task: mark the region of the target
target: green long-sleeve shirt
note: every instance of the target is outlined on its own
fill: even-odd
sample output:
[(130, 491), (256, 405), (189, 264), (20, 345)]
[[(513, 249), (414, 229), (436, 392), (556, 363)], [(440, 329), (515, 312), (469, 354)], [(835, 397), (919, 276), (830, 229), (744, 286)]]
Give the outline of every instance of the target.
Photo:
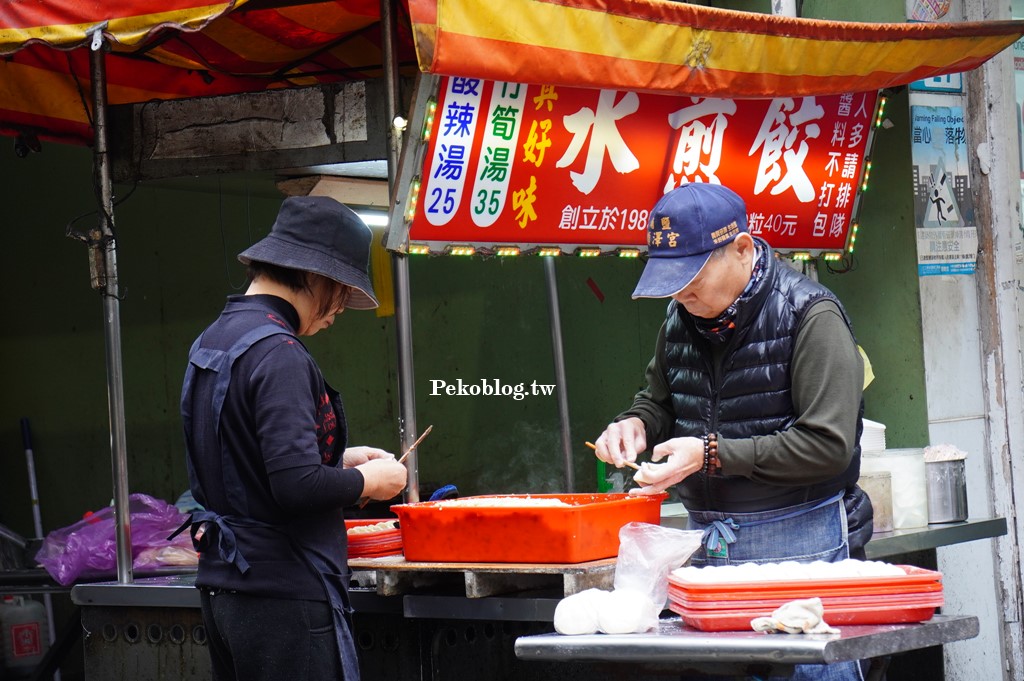
[[(784, 431), (740, 439), (719, 439), (719, 456), (723, 474), (744, 476), (758, 482), (786, 486), (801, 486), (823, 482), (843, 472), (848, 466), (854, 449), (859, 408), (862, 396), (864, 374), (863, 361), (841, 312), (833, 301), (824, 300), (814, 304), (808, 311), (798, 330), (791, 365), (792, 397), (796, 422)], [(632, 407), (617, 417), (616, 421), (635, 416), (644, 421), (649, 452), (656, 445), (672, 437), (675, 418), (667, 378), (664, 323), (658, 334), (655, 353), (646, 371), (648, 387), (636, 395)]]

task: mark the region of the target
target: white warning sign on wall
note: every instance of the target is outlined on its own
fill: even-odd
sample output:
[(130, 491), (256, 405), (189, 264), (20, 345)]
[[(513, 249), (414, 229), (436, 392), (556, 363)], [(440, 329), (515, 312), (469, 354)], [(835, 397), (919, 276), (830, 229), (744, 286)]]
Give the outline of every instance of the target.
[(912, 106), (912, 143), (918, 272), (919, 276), (961, 274), (973, 274), (976, 266), (978, 243), (972, 195), (970, 191), (966, 131), (962, 107)]

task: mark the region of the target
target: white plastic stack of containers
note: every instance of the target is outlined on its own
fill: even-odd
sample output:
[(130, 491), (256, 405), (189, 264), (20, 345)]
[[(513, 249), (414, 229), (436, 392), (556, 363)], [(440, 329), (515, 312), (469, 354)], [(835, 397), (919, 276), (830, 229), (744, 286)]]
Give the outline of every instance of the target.
[(864, 429), (861, 439), (861, 476), (858, 484), (870, 496), (875, 512), (874, 531), (880, 533), (903, 529), (916, 528), (938, 523), (967, 521), (967, 508), (964, 461), (966, 454), (951, 445), (938, 445), (920, 448), (887, 449), (885, 443), (885, 425), (864, 419)]
[(893, 528), (893, 519), (891, 473), (887, 470), (876, 469), (870, 466), (866, 468), (864, 462), (867, 457), (877, 455), (885, 451), (885, 428), (883, 424), (863, 418), (863, 430), (860, 441), (861, 449), (861, 469), (858, 484), (871, 499), (874, 512), (874, 520), (873, 529), (875, 533), (891, 532)]
[(947, 522), (962, 522), (968, 519), (967, 490), (964, 459), (968, 456), (950, 444), (935, 444), (922, 449), (886, 450), (886, 428), (883, 424), (864, 419), (864, 431), (860, 438), (860, 478), (857, 482), (870, 499), (874, 510), (874, 529), (877, 533)]
[[(875, 509), (875, 532), (881, 532), (926, 526), (928, 522), (928, 510), (927, 487), (923, 448), (887, 449), (885, 445), (885, 425), (864, 419), (864, 429), (861, 439), (861, 479), (858, 483), (868, 494)], [(888, 474), (888, 486), (885, 482)]]

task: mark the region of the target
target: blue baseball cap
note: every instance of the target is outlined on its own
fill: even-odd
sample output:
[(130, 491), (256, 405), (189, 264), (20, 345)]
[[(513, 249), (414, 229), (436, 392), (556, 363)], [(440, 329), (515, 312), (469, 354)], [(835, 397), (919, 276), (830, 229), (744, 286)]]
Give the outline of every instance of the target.
[(705, 183), (687, 183), (665, 194), (654, 206), (648, 228), (648, 260), (631, 298), (664, 298), (672, 296), (687, 286), (703, 268), (714, 250), (731, 242), (740, 234), (747, 231), (747, 219), (744, 201), (739, 195), (722, 185)]

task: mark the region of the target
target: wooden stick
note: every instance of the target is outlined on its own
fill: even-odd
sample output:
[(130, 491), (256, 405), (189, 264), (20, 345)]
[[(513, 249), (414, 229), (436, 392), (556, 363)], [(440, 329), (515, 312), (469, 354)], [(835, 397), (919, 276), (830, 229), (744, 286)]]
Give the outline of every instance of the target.
[[(636, 470), (640, 470), (642, 468), (634, 462), (626, 460), (623, 460), (623, 463), (627, 466)], [(596, 450), (596, 445), (586, 440), (585, 445), (594, 450)]]
[(406, 450), (398, 461), (398, 463), (404, 463), (406, 459), (409, 455), (426, 437), (430, 433), (432, 429), (432, 425), (429, 425), (413, 444)]
[[(398, 463), (402, 464), (413, 450), (421, 443), (432, 430), (432, 425), (429, 425), (417, 439), (403, 454), (399, 459)], [(359, 504), (359, 508), (362, 509), (369, 503), (370, 499), (366, 496)]]

